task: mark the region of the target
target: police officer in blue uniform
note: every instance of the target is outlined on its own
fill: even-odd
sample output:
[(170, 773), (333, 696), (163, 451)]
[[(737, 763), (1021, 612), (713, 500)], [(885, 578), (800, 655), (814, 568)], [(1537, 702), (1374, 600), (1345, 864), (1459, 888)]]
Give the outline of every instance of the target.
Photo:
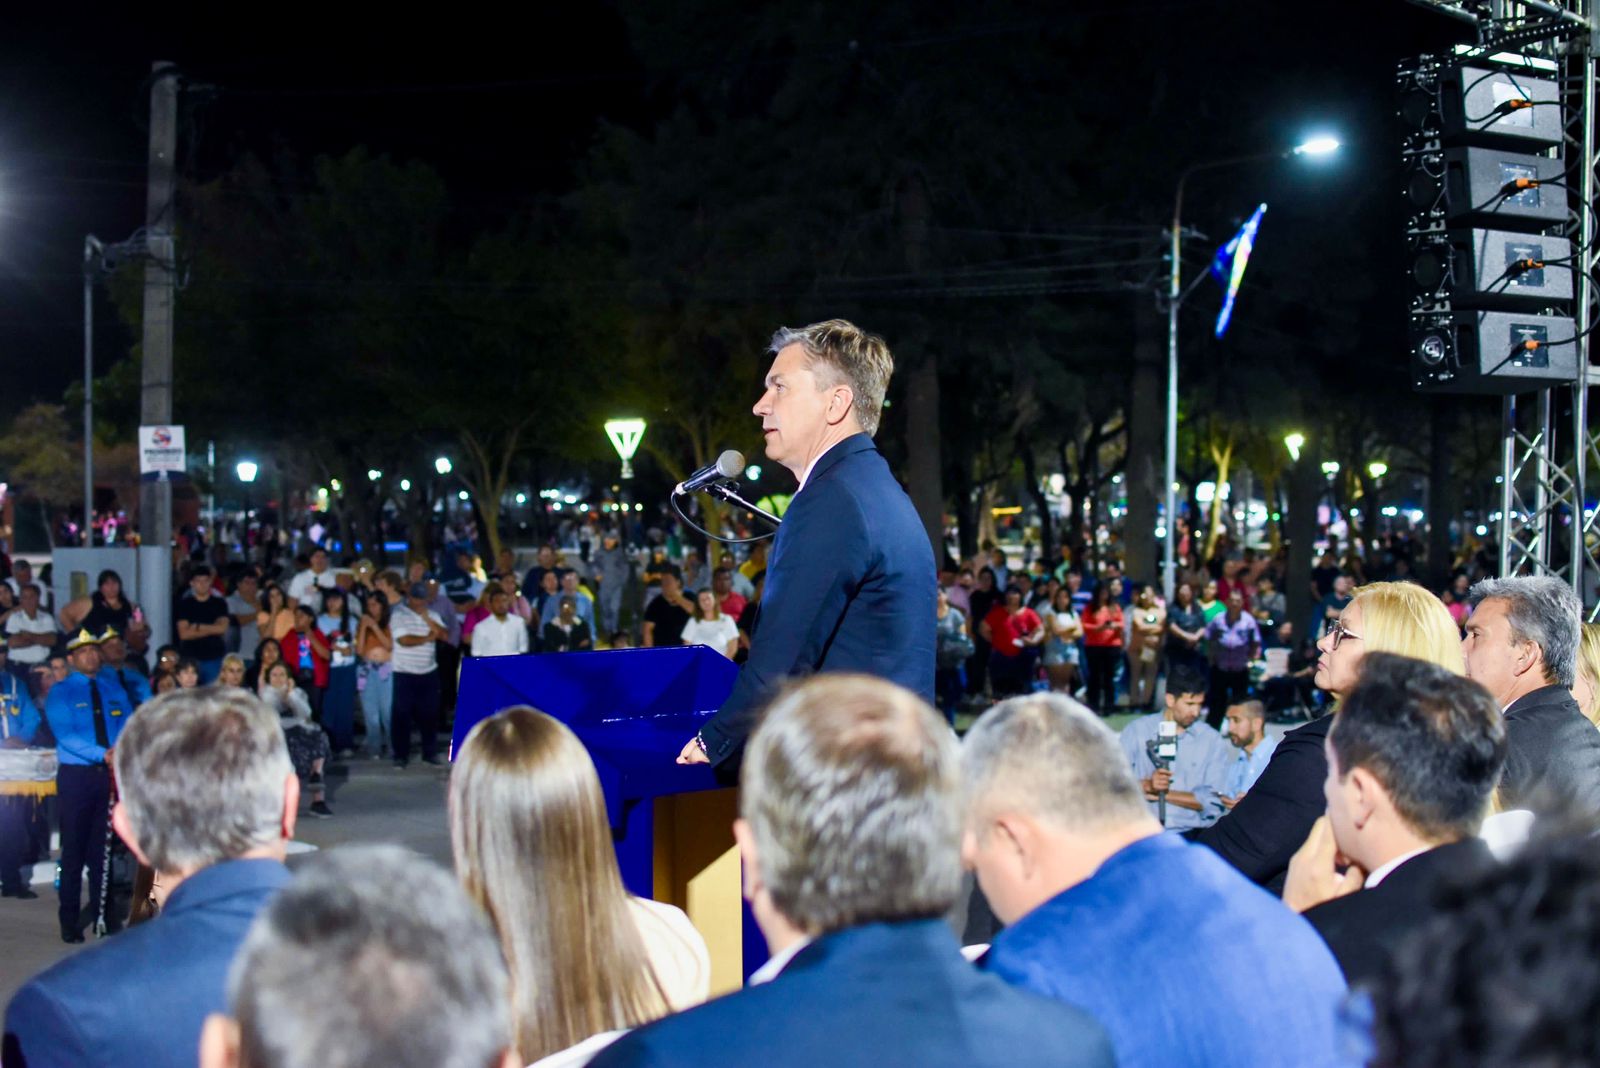
[(153, 696), (148, 678), (126, 659), (126, 646), (123, 638), (115, 628), (107, 627), (98, 637), (102, 660), (101, 676), (108, 677), (125, 691), (135, 711)]
[[(0, 782), (0, 897), (31, 899), (38, 896), (23, 878), (21, 870), (29, 838), (29, 822), (39, 802), (35, 796), (6, 793)], [(0, 747), (9, 749), (24, 748), (33, 743), (41, 722), (41, 717), (24, 683), (6, 669), (8, 652), (4, 636), (0, 634)]]
[(44, 714), (57, 740), (59, 767), (57, 779), (61, 848), (58, 918), (64, 942), (84, 942), (81, 896), (84, 865), (89, 865), (89, 915), (99, 915), (111, 786), (107, 755), (134, 709), (127, 694), (112, 676), (101, 675), (102, 660), (97, 636), (83, 629), (66, 645), (72, 672), (49, 691)]

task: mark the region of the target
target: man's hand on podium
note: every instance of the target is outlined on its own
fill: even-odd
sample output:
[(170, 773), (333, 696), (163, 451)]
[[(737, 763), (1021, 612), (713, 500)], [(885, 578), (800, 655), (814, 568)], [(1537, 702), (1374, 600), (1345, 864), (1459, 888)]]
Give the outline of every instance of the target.
[(688, 741), (676, 759), (676, 763), (685, 765), (694, 764), (708, 764), (709, 760), (700, 737), (696, 735)]

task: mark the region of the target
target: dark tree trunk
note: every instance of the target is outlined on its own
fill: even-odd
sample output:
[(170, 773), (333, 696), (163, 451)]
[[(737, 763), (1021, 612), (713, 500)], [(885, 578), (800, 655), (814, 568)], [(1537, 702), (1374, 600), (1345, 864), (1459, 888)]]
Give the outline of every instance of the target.
[(1128, 430), (1126, 461), (1127, 512), (1124, 527), (1126, 574), (1140, 581), (1154, 578), (1159, 582), (1160, 555), (1154, 533), (1157, 526), (1158, 507), (1164, 500), (1164, 475), (1165, 399), (1163, 357), (1156, 313), (1141, 297), (1138, 306), (1132, 309), (1135, 332), (1127, 414)]

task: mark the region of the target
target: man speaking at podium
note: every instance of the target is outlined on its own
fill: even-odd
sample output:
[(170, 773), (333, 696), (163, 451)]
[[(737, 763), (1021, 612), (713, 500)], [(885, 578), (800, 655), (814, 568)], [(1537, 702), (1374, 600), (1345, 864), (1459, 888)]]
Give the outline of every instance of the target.
[(891, 680), (933, 702), (937, 580), (931, 544), (913, 505), (873, 442), (894, 362), (884, 340), (842, 320), (829, 320), (798, 329), (780, 328), (769, 346), (774, 358), (753, 413), (761, 419), (767, 458), (790, 469), (800, 481), (769, 554), (765, 591), (748, 660), (723, 708), (683, 747), (678, 763), (710, 763), (724, 782), (736, 779), (743, 747), (764, 704), (785, 679), (824, 671), (864, 673)]

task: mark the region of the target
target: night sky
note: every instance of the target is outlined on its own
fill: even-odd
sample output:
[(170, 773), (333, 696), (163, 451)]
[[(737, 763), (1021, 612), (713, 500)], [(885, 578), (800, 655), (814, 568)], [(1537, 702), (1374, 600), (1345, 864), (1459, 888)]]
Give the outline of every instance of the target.
[[(196, 15), (157, 27), (120, 13), (0, 24), (0, 358), (10, 413), (21, 399), (56, 400), (81, 370), (81, 249), (85, 233), (120, 241), (142, 224), (148, 104), (145, 82), (152, 59), (174, 60), (193, 84), (215, 87), (186, 110), (180, 158), (187, 177), (215, 175), (244, 149), (267, 155), (282, 145), (305, 157), (364, 145), (377, 153), (423, 161), (442, 172), (465, 225), (505, 218), (532, 198), (566, 190), (601, 121), (645, 129), (675, 103), (658, 71), (675, 69), (675, 55), (631, 38), (621, 13), (608, 4), (553, 15), (489, 14), (468, 5), (435, 7), (414, 22), (398, 8), (373, 8), (370, 17), (329, 16), (323, 6), (274, 7), (254, 25)], [(1334, 130), (1351, 144), (1328, 176), (1274, 172), (1196, 192), (1200, 222), (1219, 231), (1267, 196), (1277, 198), (1258, 252), (1268, 262), (1275, 242), (1367, 240), (1369, 234), (1318, 230), (1317, 220), (1343, 197), (1388, 204), (1396, 151), (1388, 126), (1393, 64), (1402, 57), (1464, 38), (1458, 23), (1397, 1), (1328, 5), (1133, 0), (1108, 15), (1081, 14), (1041, 3), (1036, 15), (989, 22), (982, 8), (931, 5), (926, 35), (870, 45), (910, 50), (928, 65), (962, 63), (975, 79), (1005, 63), (1007, 46), (1021, 35), (1050, 34), (1087, 19), (1094, 31), (1060, 56), (1063, 68), (1084, 70), (1084, 91), (1105, 93), (1104, 123), (1126, 122), (1114, 103), (1120, 79), (1172, 78), (1169, 109), (1154, 120), (1214, 138), (1218, 156), (1292, 142), (1306, 129)], [(1169, 210), (1170, 184), (1186, 160), (1146, 158), (1097, 161), (1098, 168), (1126, 171), (1145, 200), (1136, 213), (1153, 222)], [(1187, 114), (1183, 89), (1196, 79), (1239, 88), (1229, 113)], [(100, 372), (125, 351), (130, 340), (101, 299), (96, 360)], [(712, 39), (741, 32), (737, 19), (684, 30)], [(1228, 201), (1206, 219), (1206, 197)], [(1399, 294), (1394, 307), (1375, 310), (1399, 321)], [(703, 48), (683, 66), (705, 62)], [(1397, 380), (1407, 373), (1397, 351)]]

